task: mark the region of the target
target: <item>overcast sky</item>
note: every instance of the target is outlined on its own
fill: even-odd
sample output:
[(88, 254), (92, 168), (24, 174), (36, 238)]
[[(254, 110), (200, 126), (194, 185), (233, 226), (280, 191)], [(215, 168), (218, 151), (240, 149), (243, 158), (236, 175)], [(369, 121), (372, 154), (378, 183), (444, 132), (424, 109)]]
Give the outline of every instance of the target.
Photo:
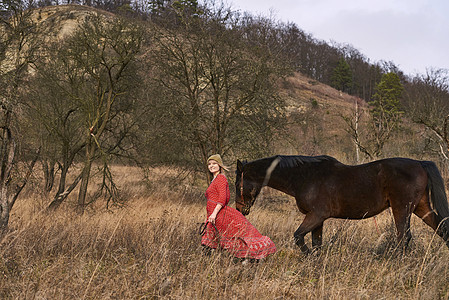
[(449, 0), (443, 0), (289, 0), (226, 0), (225, 2), (235, 10), (247, 11), (253, 14), (266, 16), (273, 15), (279, 21), (296, 23), (300, 29), (318, 39), (328, 42), (333, 41), (344, 44), (350, 44), (369, 59), (372, 64), (381, 60), (394, 62), (398, 67), (408, 75), (418, 74), (425, 74), (428, 67), (449, 69)]

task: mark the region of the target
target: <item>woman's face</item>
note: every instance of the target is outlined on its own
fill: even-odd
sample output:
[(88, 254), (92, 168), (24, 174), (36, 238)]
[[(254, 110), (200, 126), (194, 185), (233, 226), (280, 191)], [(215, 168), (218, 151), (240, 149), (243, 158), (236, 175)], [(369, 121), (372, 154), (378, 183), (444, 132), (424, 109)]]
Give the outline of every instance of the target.
[(220, 167), (217, 161), (213, 160), (209, 160), (208, 163), (208, 168), (210, 172), (214, 175), (218, 174), (220, 171)]

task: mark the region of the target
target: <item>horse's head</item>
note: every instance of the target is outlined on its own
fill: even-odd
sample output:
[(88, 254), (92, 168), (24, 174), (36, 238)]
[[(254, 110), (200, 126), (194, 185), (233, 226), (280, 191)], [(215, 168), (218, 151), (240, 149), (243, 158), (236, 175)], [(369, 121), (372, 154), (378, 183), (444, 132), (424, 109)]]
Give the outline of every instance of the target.
[(251, 174), (251, 171), (246, 168), (244, 169), (246, 162), (240, 162), (240, 160), (237, 160), (236, 179), (235, 183), (236, 191), (236, 200), (235, 198), (236, 205), (236, 209), (244, 215), (248, 215), (250, 213), (250, 209), (259, 193), (262, 187), (262, 184), (255, 180), (255, 176)]

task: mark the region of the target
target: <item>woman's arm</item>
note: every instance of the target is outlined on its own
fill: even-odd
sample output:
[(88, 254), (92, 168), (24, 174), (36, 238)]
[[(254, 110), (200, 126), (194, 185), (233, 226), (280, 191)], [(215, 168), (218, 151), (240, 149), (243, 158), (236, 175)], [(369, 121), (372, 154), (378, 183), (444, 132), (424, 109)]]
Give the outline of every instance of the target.
[(218, 214), (222, 207), (226, 205), (227, 200), (226, 195), (227, 197), (228, 184), (227, 180), (225, 176), (221, 174), (220, 174), (215, 178), (214, 183), (216, 186), (216, 191), (218, 195), (217, 204), (214, 210), (210, 216), (209, 215), (208, 221), (214, 224), (215, 224), (216, 218)]
[(210, 216), (209, 215), (208, 221), (213, 224), (215, 224), (216, 217), (218, 213), (221, 209), (223, 206), (221, 204), (217, 204), (214, 210)]

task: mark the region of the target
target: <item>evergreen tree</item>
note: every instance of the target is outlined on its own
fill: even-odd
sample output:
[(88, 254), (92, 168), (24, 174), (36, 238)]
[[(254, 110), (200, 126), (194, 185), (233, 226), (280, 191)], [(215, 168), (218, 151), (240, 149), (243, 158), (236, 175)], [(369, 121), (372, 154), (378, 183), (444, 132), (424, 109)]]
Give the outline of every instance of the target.
[(401, 114), (400, 105), (400, 99), (403, 89), (400, 79), (398, 75), (394, 73), (388, 73), (383, 75), (379, 84), (377, 85), (376, 92), (373, 97), (373, 101), (370, 103), (372, 115), (376, 121), (377, 125), (380, 126), (384, 123), (394, 120), (397, 120), (399, 115)]
[(346, 92), (350, 92), (353, 82), (352, 77), (352, 73), (351, 69), (349, 65), (344, 58), (340, 58), (339, 62), (338, 60), (337, 66), (334, 69), (331, 78), (332, 87), (341, 91)]
[(382, 75), (381, 80), (376, 88), (376, 92), (373, 97), (373, 101), (370, 104), (370, 112), (373, 120), (373, 124), (377, 147), (376, 146), (375, 156), (380, 156), (384, 144), (390, 137), (393, 131), (397, 129), (400, 123), (402, 112), (400, 105), (400, 99), (403, 91), (403, 87), (399, 77), (396, 73), (391, 72)]

